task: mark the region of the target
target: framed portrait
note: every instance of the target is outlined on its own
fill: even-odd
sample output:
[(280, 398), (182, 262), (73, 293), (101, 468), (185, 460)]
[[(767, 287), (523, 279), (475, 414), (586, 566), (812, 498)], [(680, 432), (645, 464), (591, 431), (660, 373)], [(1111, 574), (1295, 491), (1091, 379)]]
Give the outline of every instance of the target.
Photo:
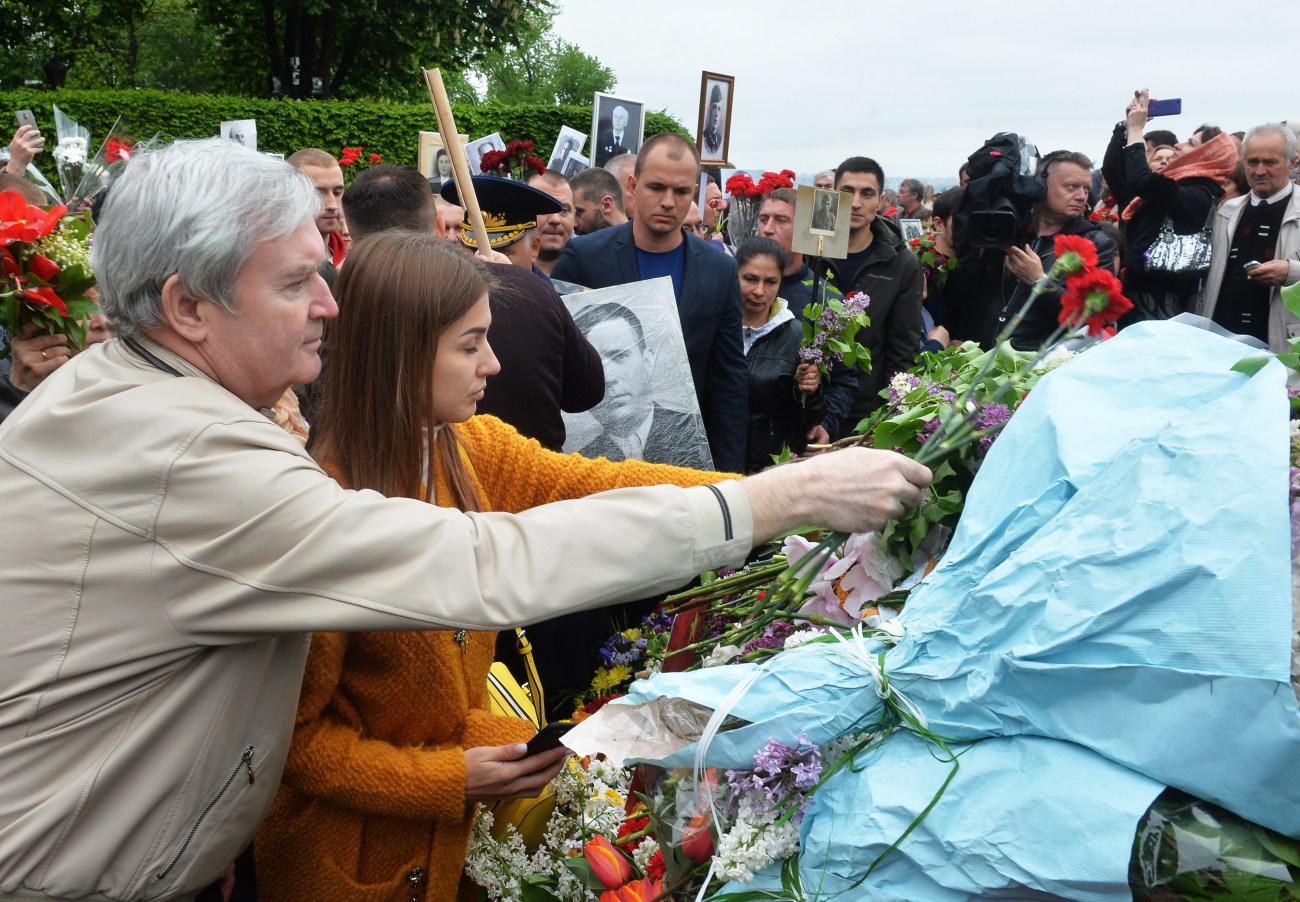
[(505, 144), (499, 133), (493, 133), (466, 143), (465, 148), (471, 175), (481, 174), (480, 165), (483, 155), (492, 150), (505, 151)]
[[(417, 161), (417, 168), (425, 177), (436, 181), (439, 186), (447, 180), (452, 178), (452, 164), (442, 136), (436, 132), (420, 131)], [(457, 135), (457, 141), (462, 145), (468, 142), (468, 135)]]
[(220, 124), (220, 136), (240, 144), (253, 150), (257, 150), (257, 128), (255, 118), (242, 120), (224, 121)]
[(567, 126), (562, 126), (548, 161), (547, 168), (557, 171), (564, 171), (566, 161), (572, 155), (582, 155), (587, 138), (587, 135)]
[(852, 204), (846, 195), (838, 191), (817, 188), (807, 185), (800, 185), (797, 189), (794, 228), (791, 245), (792, 252), (837, 259), (846, 257)]
[(592, 133), (597, 136), (592, 149), (592, 166), (601, 167), (611, 158), (627, 153), (637, 153), (644, 138), (644, 102), (595, 91), (593, 103)]
[(565, 158), (561, 172), (567, 178), (571, 178), (580, 172), (590, 167), (590, 158), (581, 154), (571, 153)]
[(924, 226), (922, 220), (918, 219), (910, 219), (904, 218), (899, 220), (899, 225), (903, 240), (907, 242), (924, 236)]
[(735, 77), (707, 72), (702, 73), (699, 117), (696, 142), (701, 154), (702, 164), (729, 167), (728, 157), (734, 83)]
[(577, 325), (601, 356), (605, 371), (606, 389), (604, 399), (587, 413), (563, 414), (567, 435), (563, 451), (614, 460), (634, 459), (711, 470), (712, 461), (686, 352), (670, 276), (562, 296)]

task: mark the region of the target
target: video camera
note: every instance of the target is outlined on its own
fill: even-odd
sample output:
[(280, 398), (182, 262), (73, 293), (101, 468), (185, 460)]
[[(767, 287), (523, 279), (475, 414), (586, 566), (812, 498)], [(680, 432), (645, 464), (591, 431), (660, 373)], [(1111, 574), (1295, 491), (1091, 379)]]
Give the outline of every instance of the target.
[[(1045, 184), (1026, 174), (1026, 167), (1022, 165), (1022, 144), (1018, 134), (1006, 132), (997, 134), (968, 158), (967, 169), (970, 179), (955, 214), (956, 245), (959, 256), (966, 250), (983, 248), (1004, 249), (1017, 244), (1029, 223), (1029, 212), (1033, 205), (1045, 197)], [(1033, 150), (1031, 145), (1023, 145), (1026, 152)]]

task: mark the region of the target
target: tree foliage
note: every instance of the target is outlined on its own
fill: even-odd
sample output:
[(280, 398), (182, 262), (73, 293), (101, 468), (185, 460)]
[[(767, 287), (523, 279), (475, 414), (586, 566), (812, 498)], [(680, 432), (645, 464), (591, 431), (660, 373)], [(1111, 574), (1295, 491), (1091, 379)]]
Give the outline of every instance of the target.
[(11, 88), (43, 79), (42, 65), (55, 57), (70, 63), (69, 87), (154, 87), (270, 96), (274, 90), (289, 98), (328, 97), (419, 101), (426, 93), (418, 72), (423, 66), (459, 70), (475, 66), (495, 52), (510, 47), (549, 18), (550, 0), (405, 0), (399, 5), (381, 0), (69, 0), (0, 0), (0, 85)]
[(251, 50), (258, 64), (251, 72), (245, 63), (243, 91), (264, 94), (272, 80), (277, 90), (290, 98), (324, 97), (384, 99), (414, 101), (425, 93), (418, 72), (423, 67), (465, 67), (506, 46), (547, 11), (548, 0), (404, 0), (399, 5), (383, 0), (194, 0), (202, 18), (214, 31), (232, 66)]
[(488, 54), (471, 75), (485, 85), (486, 100), (508, 104), (589, 104), (594, 92), (612, 91), (617, 82), (613, 71), (579, 48), (554, 34), (549, 16), (543, 23), (522, 33), (511, 47)]

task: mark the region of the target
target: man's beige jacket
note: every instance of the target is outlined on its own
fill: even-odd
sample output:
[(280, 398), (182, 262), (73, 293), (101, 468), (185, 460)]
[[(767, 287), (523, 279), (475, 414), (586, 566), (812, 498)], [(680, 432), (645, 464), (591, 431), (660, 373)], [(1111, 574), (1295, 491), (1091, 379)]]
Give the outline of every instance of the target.
[(0, 618), (0, 899), (187, 899), (218, 876), (247, 844), (275, 794), (289, 738), (310, 631), (493, 628), (542, 620), (570, 610), (647, 596), (684, 583), (700, 571), (740, 563), (751, 544), (752, 521), (744, 488), (735, 482), (714, 487), (628, 489), (537, 508), (522, 515), (470, 514), (338, 487), (285, 432), (185, 362), (152, 343), (146, 347), (182, 375), (169, 375), (116, 339), (78, 356), (51, 376), (0, 428)]

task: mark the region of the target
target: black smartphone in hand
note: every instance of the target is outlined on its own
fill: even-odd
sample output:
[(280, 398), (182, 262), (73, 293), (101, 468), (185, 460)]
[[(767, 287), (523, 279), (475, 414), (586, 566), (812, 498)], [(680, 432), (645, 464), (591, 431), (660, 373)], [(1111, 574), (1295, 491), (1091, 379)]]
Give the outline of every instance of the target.
[(578, 724), (572, 722), (559, 721), (550, 723), (544, 727), (533, 737), (528, 741), (525, 757), (537, 754), (561, 746), (561, 737)]

